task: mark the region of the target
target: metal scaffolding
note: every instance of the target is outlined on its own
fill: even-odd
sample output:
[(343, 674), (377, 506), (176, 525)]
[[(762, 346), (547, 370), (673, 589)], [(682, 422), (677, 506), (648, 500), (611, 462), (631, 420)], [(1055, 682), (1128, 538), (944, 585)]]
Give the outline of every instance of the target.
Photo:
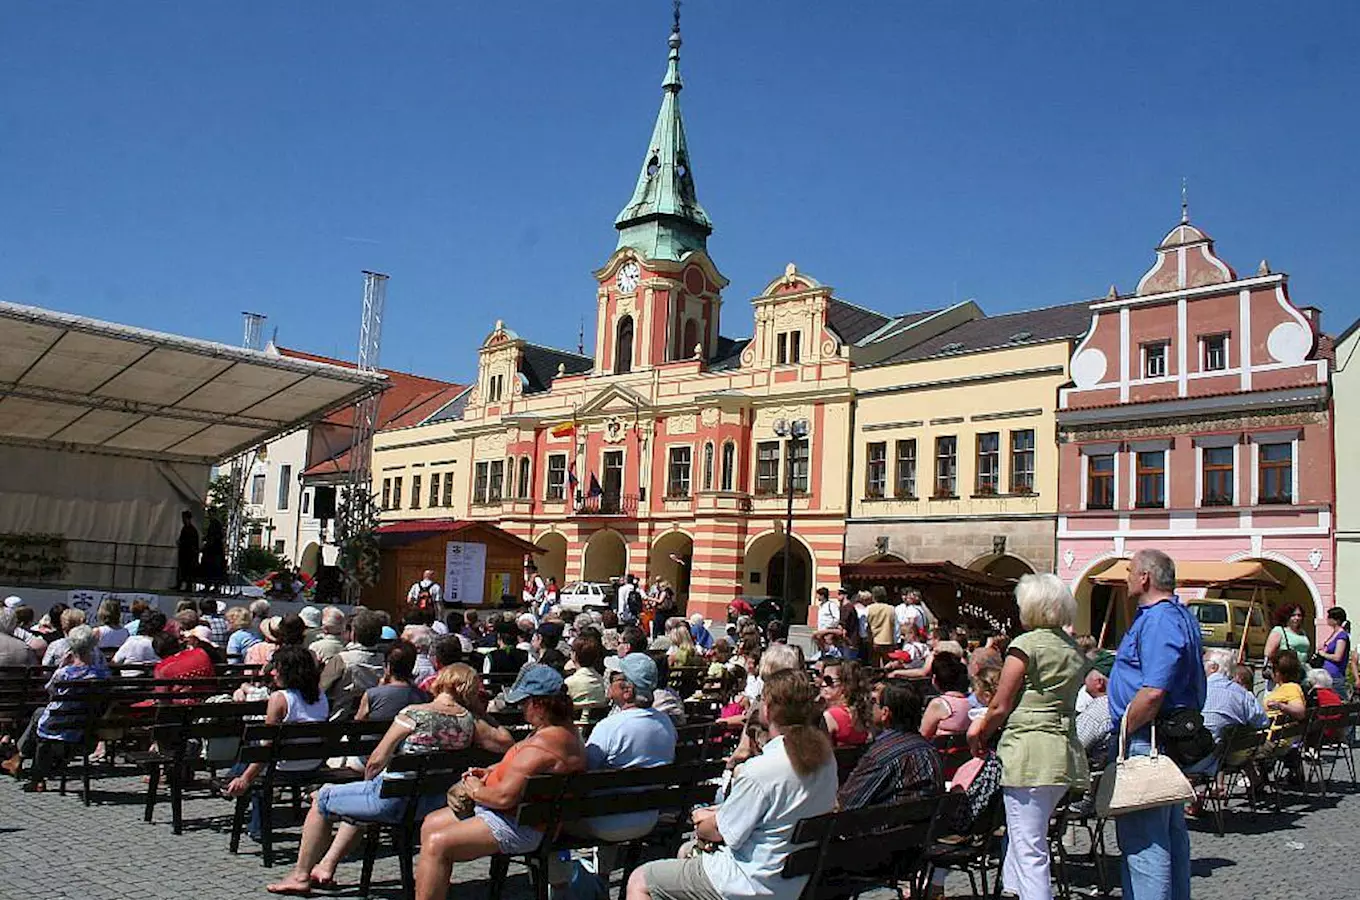
[[(245, 540), (244, 529), (245, 513), (243, 506), (246, 501), (245, 489), (257, 455), (257, 449), (252, 449), (231, 460), (230, 496), (228, 502), (228, 520), (226, 527), (227, 571), (232, 575), (239, 573), (241, 552)], [(243, 349), (261, 351), (264, 325), (267, 317), (262, 314), (245, 311), (243, 315)]]

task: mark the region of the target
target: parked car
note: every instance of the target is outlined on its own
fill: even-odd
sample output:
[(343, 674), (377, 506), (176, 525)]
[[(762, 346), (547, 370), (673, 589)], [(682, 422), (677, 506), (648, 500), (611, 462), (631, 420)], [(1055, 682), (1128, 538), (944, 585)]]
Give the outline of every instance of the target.
[(559, 602), (562, 610), (578, 613), (588, 609), (595, 610), (602, 610), (614, 608), (617, 595), (617, 587), (613, 584), (598, 582), (583, 582), (572, 582), (562, 588), (559, 595)]
[[(1267, 621), (1267, 611), (1260, 602), (1253, 604), (1247, 599), (1206, 598), (1189, 602), (1188, 607), (1200, 625), (1203, 646), (1208, 647), (1225, 647), (1236, 651), (1240, 646), (1244, 627), (1248, 630), (1246, 650), (1249, 659), (1257, 660), (1262, 658), (1270, 628)], [(1248, 607), (1251, 608), (1249, 627), (1247, 627)]]

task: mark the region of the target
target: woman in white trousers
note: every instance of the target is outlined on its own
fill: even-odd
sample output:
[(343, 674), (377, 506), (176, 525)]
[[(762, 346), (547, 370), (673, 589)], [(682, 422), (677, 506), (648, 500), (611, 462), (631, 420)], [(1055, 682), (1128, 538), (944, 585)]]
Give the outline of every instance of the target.
[(1015, 590), (1022, 625), (1027, 631), (1010, 642), (998, 688), (987, 710), (970, 727), (968, 739), (975, 756), (984, 754), (994, 734), (1001, 731), (997, 752), (1002, 764), (1002, 780), (1008, 847), (1002, 871), (1003, 892), (1024, 900), (1052, 900), (1048, 824), (1055, 807), (1068, 791), (1084, 791), (1088, 781), (1086, 759), (1075, 733), (1075, 701), (1090, 664), (1063, 629), (1075, 618), (1075, 601), (1065, 585), (1053, 574), (1023, 576)]

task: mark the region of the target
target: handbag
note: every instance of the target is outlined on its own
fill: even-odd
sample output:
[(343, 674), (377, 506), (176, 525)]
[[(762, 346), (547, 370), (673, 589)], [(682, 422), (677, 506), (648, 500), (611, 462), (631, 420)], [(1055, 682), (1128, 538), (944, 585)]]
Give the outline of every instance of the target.
[(1172, 759), (1158, 751), (1156, 735), (1156, 723), (1152, 722), (1151, 755), (1131, 757), (1127, 756), (1127, 719), (1121, 720), (1118, 758), (1113, 766), (1107, 768), (1099, 783), (1096, 799), (1096, 811), (1101, 818), (1114, 817), (1149, 809), (1191, 802), (1196, 795), (1188, 780)]

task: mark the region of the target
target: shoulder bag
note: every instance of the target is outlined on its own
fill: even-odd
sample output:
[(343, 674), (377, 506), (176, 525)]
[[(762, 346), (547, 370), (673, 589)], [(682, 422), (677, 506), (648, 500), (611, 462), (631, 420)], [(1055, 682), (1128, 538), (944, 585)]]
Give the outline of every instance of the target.
[(1101, 818), (1115, 817), (1152, 808), (1187, 803), (1195, 798), (1194, 790), (1175, 762), (1157, 749), (1156, 722), (1152, 723), (1151, 755), (1128, 757), (1127, 752), (1127, 718), (1121, 720), (1118, 757), (1114, 765), (1107, 768), (1099, 783), (1096, 799), (1096, 811)]

